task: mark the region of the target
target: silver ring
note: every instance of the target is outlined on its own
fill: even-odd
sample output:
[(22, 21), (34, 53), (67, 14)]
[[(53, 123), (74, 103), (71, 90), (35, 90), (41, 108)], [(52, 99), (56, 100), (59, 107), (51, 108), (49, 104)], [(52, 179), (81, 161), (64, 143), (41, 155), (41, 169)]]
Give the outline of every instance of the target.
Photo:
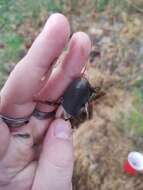
[(43, 112), (37, 109), (35, 109), (33, 113), (33, 116), (40, 120), (48, 119), (55, 116), (56, 110), (49, 112)]
[(3, 115), (0, 115), (0, 117), (8, 126), (9, 127), (14, 128), (21, 127), (29, 123), (30, 117), (30, 116), (18, 118), (11, 117)]

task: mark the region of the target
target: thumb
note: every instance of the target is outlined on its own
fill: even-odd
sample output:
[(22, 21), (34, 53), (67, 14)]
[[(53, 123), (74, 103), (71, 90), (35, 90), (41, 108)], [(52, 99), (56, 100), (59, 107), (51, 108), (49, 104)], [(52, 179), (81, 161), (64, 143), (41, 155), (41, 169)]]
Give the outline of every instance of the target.
[(45, 138), (42, 153), (39, 162), (39, 167), (38, 167), (34, 183), (32, 190), (40, 190), (38, 189), (45, 190), (49, 189), (54, 190), (71, 190), (71, 184), (73, 168), (73, 150), (71, 132), (71, 127), (69, 122), (65, 121), (62, 119), (55, 119), (57, 120), (53, 121), (51, 125)]

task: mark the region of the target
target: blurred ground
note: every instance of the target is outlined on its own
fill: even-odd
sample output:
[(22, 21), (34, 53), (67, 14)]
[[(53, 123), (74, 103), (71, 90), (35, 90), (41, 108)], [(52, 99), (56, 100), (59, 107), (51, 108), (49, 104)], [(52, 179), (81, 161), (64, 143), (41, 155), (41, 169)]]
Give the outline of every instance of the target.
[(92, 50), (88, 66), (89, 79), (93, 86), (101, 86), (106, 95), (93, 102), (93, 118), (89, 121), (84, 122), (79, 129), (75, 132), (74, 137), (75, 153), (76, 157), (73, 181), (75, 190), (102, 190), (106, 189), (113, 190), (139, 190), (143, 189), (143, 183), (142, 185), (143, 176), (141, 175), (134, 177), (128, 175), (123, 172), (123, 164), (126, 159), (129, 152), (136, 150), (142, 152), (143, 148), (143, 69), (143, 0), (123, 0), (119, 1), (115, 0), (86, 0), (78, 1), (72, 0), (66, 1), (62, 0), (56, 1), (38, 0), (34, 2), (31, 0), (21, 1), (23, 0), (0, 0), (0, 85), (2, 86), (8, 75), (18, 60), (23, 57), (30, 47), (32, 42), (41, 29), (43, 24), (49, 15), (53, 12), (59, 11), (64, 13), (69, 19), (72, 28), (72, 32), (79, 30), (87, 32), (92, 40)]
[[(112, 76), (108, 74), (105, 75), (96, 69), (90, 68), (89, 73), (93, 85), (97, 85), (99, 81), (104, 79), (105, 86), (112, 82), (115, 84), (106, 91), (106, 95), (97, 101), (93, 102), (93, 118), (89, 121), (84, 122), (76, 132), (74, 136), (75, 158), (76, 156), (74, 175), (73, 179), (74, 189), (87, 190), (85, 189), (92, 190), (96, 189), (99, 190), (105, 190), (109, 189), (114, 190), (139, 190), (143, 189), (143, 182), (142, 184), (143, 177), (142, 175), (132, 176), (125, 174), (123, 169), (124, 163), (127, 158), (129, 152), (136, 150), (142, 151), (141, 146), (136, 142), (139, 142), (139, 138), (138, 134), (135, 138), (135, 132), (131, 134), (131, 126), (127, 126), (130, 124), (122, 125), (122, 121), (123, 117), (131, 114), (134, 109), (133, 102), (133, 98), (129, 93), (122, 89), (121, 85), (116, 85), (118, 80), (116, 76)], [(120, 119), (120, 113), (122, 116)]]

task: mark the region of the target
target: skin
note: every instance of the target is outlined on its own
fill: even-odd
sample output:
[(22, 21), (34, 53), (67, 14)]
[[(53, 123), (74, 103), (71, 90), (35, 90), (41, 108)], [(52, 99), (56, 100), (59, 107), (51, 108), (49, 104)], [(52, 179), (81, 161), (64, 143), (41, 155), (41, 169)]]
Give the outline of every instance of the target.
[[(64, 15), (56, 13), (52, 15), (47, 21), (43, 29), (34, 42), (27, 54), (16, 66), (10, 75), (0, 93), (0, 113), (14, 117), (22, 117), (27, 116), (32, 113), (35, 107), (42, 111), (51, 111), (55, 109), (55, 107), (35, 102), (34, 99), (43, 100), (55, 101), (61, 96), (68, 85), (75, 77), (79, 76), (84, 67), (89, 55), (91, 48), (91, 43), (88, 36), (82, 32), (78, 32), (73, 35), (69, 42), (68, 41), (70, 34), (70, 29), (68, 21)], [(39, 120), (35, 117), (31, 117), (30, 122), (25, 126), (15, 129), (10, 129), (1, 119), (0, 124), (0, 190), (48, 190), (71, 190), (72, 186), (71, 182), (73, 169), (73, 151), (71, 130), (71, 126), (69, 122), (65, 121), (61, 118), (43, 120)], [(59, 57), (64, 49), (68, 45), (68, 49), (64, 56), (63, 61), (59, 63), (54, 67), (55, 60)]]

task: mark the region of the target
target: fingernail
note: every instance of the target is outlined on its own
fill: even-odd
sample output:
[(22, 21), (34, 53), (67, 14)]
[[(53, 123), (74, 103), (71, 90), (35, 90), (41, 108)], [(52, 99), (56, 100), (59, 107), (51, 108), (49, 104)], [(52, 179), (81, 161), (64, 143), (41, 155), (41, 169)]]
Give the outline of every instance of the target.
[(56, 138), (62, 139), (65, 140), (70, 140), (71, 138), (71, 133), (72, 135), (70, 126), (69, 122), (64, 121), (62, 120), (58, 120), (60, 121), (56, 123), (58, 124), (56, 124), (54, 133)]

